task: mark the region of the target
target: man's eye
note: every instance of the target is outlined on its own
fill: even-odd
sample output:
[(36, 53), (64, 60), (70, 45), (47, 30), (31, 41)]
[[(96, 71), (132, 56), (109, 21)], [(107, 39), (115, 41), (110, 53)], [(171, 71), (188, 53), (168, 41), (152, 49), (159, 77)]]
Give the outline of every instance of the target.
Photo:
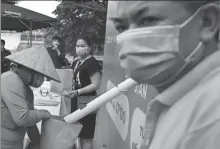
[(115, 27), (118, 32), (121, 33), (127, 30), (129, 28), (123, 25), (119, 25)]
[(160, 22), (161, 19), (157, 17), (150, 16), (148, 17), (143, 18), (139, 21), (138, 25), (141, 26), (153, 26), (157, 24), (159, 20)]

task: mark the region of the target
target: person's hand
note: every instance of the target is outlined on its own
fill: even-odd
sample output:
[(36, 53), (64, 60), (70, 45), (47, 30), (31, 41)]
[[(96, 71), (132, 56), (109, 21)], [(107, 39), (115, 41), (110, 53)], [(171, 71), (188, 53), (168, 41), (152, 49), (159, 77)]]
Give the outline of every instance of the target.
[(52, 117), (50, 116), (52, 116), (50, 112), (46, 110), (39, 110), (44, 113), (43, 115), (44, 117), (42, 118), (47, 119)]
[(73, 98), (77, 96), (78, 94), (77, 90), (69, 91), (63, 90), (62, 95), (69, 98)]
[(62, 96), (64, 96), (68, 97), (69, 96), (69, 92), (67, 90), (63, 90), (62, 92)]
[(77, 90), (74, 90), (70, 92), (69, 93), (70, 98), (73, 98), (77, 96), (78, 94)]

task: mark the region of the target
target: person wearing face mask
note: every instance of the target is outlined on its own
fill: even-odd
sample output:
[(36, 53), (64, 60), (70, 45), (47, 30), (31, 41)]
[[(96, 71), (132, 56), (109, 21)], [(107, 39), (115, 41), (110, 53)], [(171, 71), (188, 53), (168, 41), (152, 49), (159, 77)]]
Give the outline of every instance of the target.
[(220, 11), (219, 4), (212, 0), (208, 1), (152, 1), (118, 2), (117, 7), (117, 16), (111, 18), (115, 26), (119, 33), (117, 37), (117, 42), (120, 49), (119, 56), (121, 65), (125, 70), (128, 76), (140, 83), (144, 83), (152, 86), (156, 88), (159, 94), (147, 105), (146, 119), (144, 137), (141, 147), (143, 149), (214, 149), (219, 148), (220, 144), (220, 99), (220, 94), (219, 90), (220, 86), (220, 52), (217, 47), (220, 21)]
[[(76, 43), (76, 52), (78, 56), (78, 59), (74, 60), (71, 67), (72, 67), (73, 71), (73, 80), (74, 84), (73, 91), (67, 92), (69, 91), (64, 91), (64, 96), (71, 98), (71, 112), (73, 112), (82, 106), (87, 106), (85, 105), (94, 99), (95, 99), (96, 93), (96, 92), (99, 88), (101, 79), (101, 73), (102, 67), (94, 57), (90, 55), (90, 50), (91, 45), (90, 40), (86, 37), (79, 37)], [(87, 116), (79, 121), (83, 126), (83, 127), (79, 135), (82, 149), (92, 149), (93, 147), (93, 141), (95, 128), (96, 114), (97, 113), (92, 113)]]
[(70, 65), (68, 61), (65, 57), (64, 43), (62, 39), (60, 37), (56, 36), (54, 36), (53, 39), (52, 43), (52, 47), (50, 47), (47, 49), (50, 56), (54, 64), (56, 69), (59, 69), (63, 67), (68, 66)]
[(23, 149), (23, 142), (26, 131), (33, 145), (39, 145), (40, 141), (40, 135), (36, 124), (43, 119), (50, 118), (53, 116), (46, 110), (38, 110), (34, 109), (33, 101), (34, 99), (33, 91), (29, 86), (37, 88), (41, 86), (44, 81), (44, 76), (59, 82), (60, 80), (56, 71), (54, 65), (47, 52), (45, 48), (30, 48), (30, 49), (22, 51), (6, 57), (6, 59), (12, 63), (10, 71), (6, 72), (1, 75), (1, 149)]

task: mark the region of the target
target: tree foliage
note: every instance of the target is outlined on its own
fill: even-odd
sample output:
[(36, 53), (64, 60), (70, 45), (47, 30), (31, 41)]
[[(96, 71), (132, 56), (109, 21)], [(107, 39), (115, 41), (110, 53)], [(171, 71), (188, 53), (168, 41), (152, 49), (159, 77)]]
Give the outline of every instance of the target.
[(54, 12), (57, 16), (58, 22), (50, 31), (48, 35), (55, 34), (59, 36), (66, 41), (65, 42), (66, 51), (75, 55), (75, 47), (76, 39), (80, 36), (82, 35), (87, 36), (92, 40), (93, 45), (92, 49), (94, 54), (99, 54), (99, 55), (103, 53), (103, 46), (105, 38), (105, 27), (106, 23), (107, 5), (107, 1), (98, 1), (90, 0), (92, 1), (81, 0), (77, 0), (69, 1), (63, 0), (57, 7), (55, 11)]

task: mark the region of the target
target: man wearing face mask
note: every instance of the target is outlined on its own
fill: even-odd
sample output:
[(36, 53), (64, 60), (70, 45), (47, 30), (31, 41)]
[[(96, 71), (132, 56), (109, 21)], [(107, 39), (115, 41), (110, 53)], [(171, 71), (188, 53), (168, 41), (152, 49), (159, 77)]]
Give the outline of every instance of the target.
[(217, 149), (220, 145), (220, 99), (220, 94), (219, 90), (220, 86), (220, 53), (217, 48), (219, 28), (220, 16), (219, 6), (214, 0), (209, 1), (135, 1), (118, 2), (117, 7), (117, 17), (112, 18), (114, 24), (119, 33), (117, 40), (120, 50), (119, 56), (121, 65), (125, 69), (128, 76), (140, 83), (145, 83), (153, 86), (158, 90), (159, 94), (147, 105), (146, 122), (143, 142), (141, 146), (142, 149)]
[(68, 61), (65, 57), (65, 53), (64, 44), (63, 40), (59, 37), (58, 36), (54, 36), (53, 39), (52, 43), (52, 47), (50, 47), (48, 48), (48, 52), (54, 64), (56, 69), (59, 69), (65, 66), (69, 66), (70, 65)]
[(41, 86), (44, 80), (44, 77), (47, 77), (51, 79), (56, 81), (60, 81), (55, 69), (54, 65), (47, 52), (44, 48), (32, 48), (6, 57), (9, 61), (14, 63), (11, 66), (11, 70), (1, 75), (1, 138), (1, 149), (23, 149), (23, 142), (26, 131), (31, 141), (35, 145), (39, 145), (40, 141), (40, 135), (36, 124), (40, 121), (45, 118), (52, 118), (51, 114), (46, 110), (38, 110), (34, 109), (33, 102), (34, 98), (32, 89), (29, 86), (37, 88)]

